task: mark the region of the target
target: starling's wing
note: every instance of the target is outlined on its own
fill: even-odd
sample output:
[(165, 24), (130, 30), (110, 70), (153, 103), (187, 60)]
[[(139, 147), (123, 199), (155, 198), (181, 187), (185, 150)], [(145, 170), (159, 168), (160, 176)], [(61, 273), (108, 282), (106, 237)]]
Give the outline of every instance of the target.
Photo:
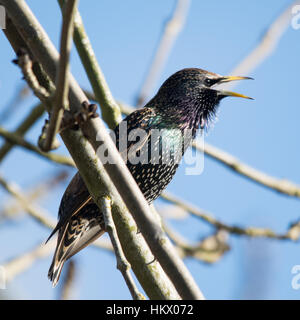
[(147, 145), (151, 135), (151, 131), (149, 129), (149, 131), (142, 135), (138, 141), (129, 141), (125, 149), (120, 149), (119, 151), (124, 161), (128, 160), (126, 159), (131, 159), (131, 157), (135, 156), (138, 152), (142, 150), (142, 148)]
[(78, 172), (77, 172), (69, 184), (64, 194), (60, 204), (58, 215), (59, 220), (56, 226), (46, 241), (46, 244), (52, 236), (65, 225), (68, 220), (80, 210), (88, 203), (92, 201), (92, 198), (89, 193), (81, 177)]
[(52, 263), (50, 267), (48, 275), (54, 286), (55, 286), (59, 278), (64, 262), (76, 253), (92, 242), (104, 233), (103, 226), (102, 216), (96, 204), (92, 200), (86, 187), (78, 172), (74, 177), (66, 190), (62, 199), (59, 211), (59, 221), (49, 238), (58, 230), (58, 237), (57, 244)]
[[(51, 238), (52, 235), (58, 231), (58, 236), (57, 245), (53, 259), (48, 275), (55, 286), (60, 275), (64, 262), (104, 233), (103, 224), (103, 217), (97, 206), (93, 201), (81, 177), (78, 172), (73, 178), (65, 192), (62, 199), (59, 210), (59, 220), (57, 225), (51, 234), (47, 241)], [(150, 135), (149, 124), (152, 114), (150, 107), (135, 111), (122, 121), (127, 121), (128, 128), (133, 129), (137, 128), (141, 129), (145, 129), (145, 134), (141, 136), (139, 141), (127, 141), (126, 148), (119, 150), (123, 156), (127, 157), (138, 152), (149, 141)], [(117, 138), (117, 146), (119, 145), (118, 126), (115, 131)]]
[(147, 145), (151, 138), (150, 121), (153, 115), (153, 108), (144, 108), (135, 111), (129, 115), (122, 121), (127, 123), (126, 142), (123, 146), (121, 142), (120, 135), (124, 133), (119, 132), (120, 125), (117, 126), (115, 130), (116, 138), (116, 145), (120, 154), (125, 162), (140, 151)]

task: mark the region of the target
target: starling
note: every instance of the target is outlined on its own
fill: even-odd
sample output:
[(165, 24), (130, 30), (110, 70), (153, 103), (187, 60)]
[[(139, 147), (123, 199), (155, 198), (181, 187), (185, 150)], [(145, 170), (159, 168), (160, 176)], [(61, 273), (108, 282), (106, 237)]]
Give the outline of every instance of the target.
[[(199, 129), (206, 129), (216, 113), (219, 102), (225, 97), (230, 96), (252, 99), (248, 97), (234, 92), (215, 89), (215, 85), (234, 80), (251, 79), (247, 77), (224, 76), (196, 68), (186, 68), (175, 73), (165, 81), (156, 94), (143, 108), (133, 112), (124, 119), (115, 129), (116, 145), (146, 199), (150, 203), (158, 197), (174, 176), (180, 160), (189, 145)], [(103, 217), (97, 206), (93, 201), (78, 171), (71, 181), (64, 194), (60, 204), (58, 216), (59, 221), (49, 238), (58, 231), (57, 245), (48, 275), (54, 286), (57, 284), (64, 262), (104, 233)], [(144, 133), (134, 140), (130, 135), (133, 131)], [(121, 141), (125, 139), (125, 147), (121, 148)], [(120, 129), (126, 125), (126, 131)], [(125, 159), (123, 153), (127, 154)]]

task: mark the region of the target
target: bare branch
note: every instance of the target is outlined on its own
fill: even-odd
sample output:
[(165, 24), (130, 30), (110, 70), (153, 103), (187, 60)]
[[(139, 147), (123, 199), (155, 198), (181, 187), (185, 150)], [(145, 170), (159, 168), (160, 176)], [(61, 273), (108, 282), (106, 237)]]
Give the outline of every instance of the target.
[(33, 91), (34, 93), (42, 102), (45, 105), (49, 108), (51, 108), (51, 93), (48, 92), (44, 87), (40, 85), (32, 69), (33, 68), (33, 64), (28, 52), (23, 48), (22, 48), (18, 50), (17, 54), (18, 58), (13, 61), (21, 68), (21, 69), (25, 79), (27, 82), (29, 86)]
[(228, 233), (223, 230), (216, 230), (215, 234), (212, 235), (200, 240), (197, 244), (191, 244), (184, 238), (179, 234), (169, 227), (164, 224), (164, 227), (169, 236), (176, 245), (177, 250), (182, 258), (191, 257), (197, 259), (206, 263), (214, 263), (220, 260), (223, 256), (230, 248), (226, 241), (228, 237)]
[[(48, 195), (58, 185), (63, 181), (69, 176), (68, 172), (64, 169), (62, 170), (58, 170), (53, 174), (51, 173), (45, 180), (45, 178), (40, 182), (31, 187), (26, 188), (26, 194), (24, 191), (24, 197), (26, 197), (29, 203), (35, 202), (36, 200)], [(19, 201), (15, 199), (10, 200), (12, 201), (5, 201), (3, 207), (0, 211), (0, 219), (6, 218), (10, 219), (11, 218), (15, 218), (22, 211), (24, 211), (22, 206), (21, 206)]]
[(34, 145), (25, 140), (17, 134), (15, 133), (6, 131), (4, 128), (0, 127), (0, 136), (4, 137), (11, 144), (20, 146), (35, 154), (47, 159), (48, 160), (61, 164), (74, 167), (75, 165), (73, 160), (69, 157), (52, 153), (47, 153), (43, 152), (38, 148)]
[(153, 60), (149, 68), (148, 74), (142, 86), (139, 96), (137, 100), (137, 105), (140, 106), (144, 105), (145, 101), (148, 97), (156, 82), (170, 53), (178, 35), (184, 25), (187, 15), (190, 3), (190, 0), (177, 0), (177, 3), (173, 13), (169, 20), (166, 23), (162, 33), (160, 41)]
[(60, 49), (60, 56), (58, 65), (58, 69), (56, 83), (56, 89), (53, 107), (51, 111), (49, 124), (44, 142), (41, 144), (43, 151), (47, 151), (51, 150), (55, 137), (59, 130), (63, 116), (64, 110), (67, 109), (68, 103), (68, 97), (69, 85), (68, 81), (69, 67), (69, 59), (71, 47), (73, 32), (74, 22), (74, 16), (77, 4), (77, 0), (68, 0), (64, 6), (63, 19), (63, 23), (61, 32)]
[(15, 277), (29, 269), (37, 260), (37, 259), (41, 259), (47, 257), (55, 248), (55, 242), (53, 238), (46, 246), (42, 243), (33, 249), (1, 265), (4, 267), (7, 282), (11, 282)]
[[(230, 74), (235, 75), (247, 75), (249, 74), (262, 63), (265, 59), (269, 57), (276, 48), (280, 39), (290, 24), (292, 12), (292, 8), (296, 5), (300, 5), (300, 1), (296, 0), (287, 7), (274, 21), (268, 28), (262, 37), (260, 41), (256, 47), (235, 67)], [(234, 82), (223, 84), (224, 88), (230, 88), (234, 87), (238, 83)]]
[[(102, 117), (111, 129), (114, 129), (122, 119), (121, 114), (119, 107), (115, 101), (110, 90), (106, 81), (103, 73), (97, 61), (96, 56), (94, 52), (87, 34), (86, 35), (85, 29), (80, 14), (77, 9), (75, 14), (74, 29), (74, 42), (88, 77), (91, 84), (96, 97), (96, 100), (100, 105), (102, 112)], [(62, 7), (66, 0), (59, 0), (60, 7)]]
[(42, 225), (52, 229), (55, 227), (55, 223), (48, 213), (43, 209), (33, 204), (29, 201), (28, 200), (19, 189), (19, 187), (15, 184), (6, 181), (4, 178), (0, 177), (0, 185), (9, 193), (18, 200), (23, 207), (28, 213), (30, 215)]
[(242, 235), (252, 237), (264, 237), (273, 239), (284, 240), (288, 240), (297, 241), (300, 237), (300, 222), (293, 223), (285, 234), (277, 234), (273, 231), (271, 229), (255, 227), (250, 227), (244, 228), (237, 226), (232, 226), (221, 222), (214, 218), (213, 215), (202, 210), (175, 196), (168, 192), (169, 193), (165, 192), (162, 194), (162, 198), (180, 207), (201, 219), (201, 220), (206, 222), (212, 225), (217, 229), (224, 230), (232, 234), (237, 235)]
[(3, 111), (1, 111), (0, 116), (0, 123), (4, 123), (17, 109), (20, 105), (25, 99), (25, 98), (29, 96), (31, 92), (27, 84), (22, 84), (22, 86), (18, 87), (17, 92), (12, 98), (10, 102), (5, 106), (3, 107)]
[[(44, 108), (42, 104), (38, 104), (33, 108), (32, 109), (28, 115), (21, 123), (14, 132), (14, 134), (18, 135), (19, 137), (23, 137), (27, 131), (31, 128), (36, 121), (42, 116), (44, 112)], [(14, 145), (7, 141), (6, 142), (0, 149), (0, 163), (3, 159), (7, 155)]]
[(265, 173), (247, 165), (239, 160), (228, 153), (206, 143), (205, 142), (204, 151), (201, 145), (194, 141), (193, 147), (203, 152), (207, 155), (236, 172), (243, 176), (264, 186), (283, 194), (295, 197), (300, 197), (300, 186), (297, 185), (285, 179), (281, 179), (275, 178), (266, 174)]
[(111, 200), (107, 197), (102, 199), (102, 208), (101, 212), (103, 213), (105, 228), (109, 235), (113, 246), (116, 257), (117, 263), (117, 269), (119, 269), (123, 276), (131, 294), (132, 298), (135, 300), (145, 300), (144, 296), (140, 293), (131, 275), (130, 271), (131, 267), (124, 254), (117, 233), (114, 222), (112, 217), (111, 208)]

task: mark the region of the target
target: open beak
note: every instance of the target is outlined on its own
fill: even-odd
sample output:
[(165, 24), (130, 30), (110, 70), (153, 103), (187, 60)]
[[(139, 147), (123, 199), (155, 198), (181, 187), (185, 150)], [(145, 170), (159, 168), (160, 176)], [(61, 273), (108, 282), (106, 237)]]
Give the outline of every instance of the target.
[(218, 95), (226, 97), (228, 96), (237, 97), (249, 99), (254, 100), (254, 99), (245, 95), (229, 91), (223, 90), (218, 90)]
[(233, 76), (223, 76), (225, 77), (221, 77), (220, 81), (217, 83), (221, 83), (228, 82), (238, 80), (253, 80), (253, 78), (249, 77)]
[[(255, 100), (253, 98), (237, 93), (229, 91), (223, 90), (218, 90), (218, 94), (225, 97), (230, 96), (243, 98)], [(221, 77), (220, 82), (219, 80), (218, 84), (222, 83), (227, 82), (238, 80), (245, 80), (249, 79), (253, 80), (254, 79), (250, 77), (232, 76), (223, 76), (225, 77)]]

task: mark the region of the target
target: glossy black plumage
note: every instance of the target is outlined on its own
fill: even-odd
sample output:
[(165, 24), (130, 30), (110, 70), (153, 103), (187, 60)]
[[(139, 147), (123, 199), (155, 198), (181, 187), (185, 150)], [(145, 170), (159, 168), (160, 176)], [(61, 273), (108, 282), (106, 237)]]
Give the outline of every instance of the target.
[[(154, 98), (150, 100), (144, 108), (135, 111), (126, 117), (115, 130), (116, 138), (116, 144), (128, 167), (149, 204), (158, 197), (174, 176), (180, 160), (186, 149), (194, 138), (199, 127), (203, 129), (214, 116), (218, 105), (221, 99), (227, 96), (249, 97), (227, 91), (215, 90), (212, 86), (221, 82), (244, 79), (244, 77), (225, 77), (200, 69), (193, 68), (180, 70), (165, 81)], [(102, 214), (92, 200), (86, 187), (78, 172), (74, 177), (63, 195), (59, 210), (59, 222), (49, 238), (58, 230), (58, 239), (55, 253), (48, 275), (54, 286), (57, 282), (64, 262), (80, 250), (104, 233), (103, 228)], [(139, 138), (129, 136), (132, 132), (136, 132)]]

